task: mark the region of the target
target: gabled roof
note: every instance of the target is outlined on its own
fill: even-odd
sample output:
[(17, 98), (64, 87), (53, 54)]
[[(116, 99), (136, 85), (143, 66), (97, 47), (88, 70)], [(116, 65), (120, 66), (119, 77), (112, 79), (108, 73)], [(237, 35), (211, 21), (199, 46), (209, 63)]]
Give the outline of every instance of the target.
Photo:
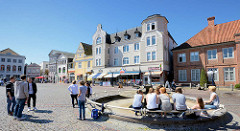
[(205, 45), (221, 43), (226, 42), (233, 41), (235, 40), (234, 35), (238, 33), (240, 33), (240, 20), (235, 20), (230, 22), (219, 24), (212, 26), (208, 26), (201, 31), (185, 42), (186, 43), (193, 47), (196, 46), (201, 46)]
[(49, 55), (53, 53), (58, 53), (59, 55), (63, 54), (65, 56), (69, 58), (74, 58), (75, 54), (73, 53), (66, 52), (64, 51), (52, 50), (49, 54)]
[(0, 50), (0, 54), (6, 54), (11, 53), (11, 55), (20, 56), (20, 55), (9, 48), (8, 48), (6, 49), (5, 49), (1, 51)]
[(92, 55), (92, 45), (91, 45), (84, 43), (81, 42), (84, 49), (85, 55), (86, 55), (89, 56), (87, 55)]
[(35, 63), (31, 63), (30, 65), (27, 65), (27, 67), (42, 67), (40, 66), (39, 65)]

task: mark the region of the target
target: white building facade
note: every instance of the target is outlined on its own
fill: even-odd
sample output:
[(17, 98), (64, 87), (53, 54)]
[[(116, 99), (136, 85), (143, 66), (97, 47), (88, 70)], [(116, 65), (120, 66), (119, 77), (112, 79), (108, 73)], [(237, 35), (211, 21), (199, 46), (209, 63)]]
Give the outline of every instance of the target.
[(40, 71), (41, 69), (41, 74), (39, 74), (47, 78), (48, 77), (45, 73), (46, 70), (50, 71), (49, 70), (49, 62), (48, 61), (44, 61), (40, 63), (40, 68), (41, 66)]
[(41, 66), (39, 66), (39, 65), (35, 63), (30, 63), (32, 64), (27, 65), (26, 72), (26, 76), (32, 78), (39, 77), (40, 75), (40, 70)]
[(93, 71), (96, 76), (92, 75), (92, 77), (97, 79), (102, 77), (109, 78), (117, 77), (124, 81), (129, 81), (136, 83), (137, 79), (142, 80), (144, 84), (163, 84), (166, 79), (167, 75), (171, 72), (172, 67), (171, 60), (172, 54), (171, 49), (177, 46), (177, 45), (173, 38), (170, 34), (167, 28), (168, 21), (165, 16), (157, 15), (150, 16), (141, 23), (141, 26), (130, 29), (112, 34), (108, 34), (103, 30), (100, 24), (97, 26), (97, 30), (93, 36), (92, 53), (93, 51)]
[(0, 52), (0, 79), (2, 79), (7, 78), (5, 79), (9, 80), (11, 76), (15, 76), (16, 78), (20, 78), (20, 76), (24, 74), (24, 70), (25, 60), (26, 59), (25, 56), (20, 55), (15, 52), (9, 48), (1, 51)]

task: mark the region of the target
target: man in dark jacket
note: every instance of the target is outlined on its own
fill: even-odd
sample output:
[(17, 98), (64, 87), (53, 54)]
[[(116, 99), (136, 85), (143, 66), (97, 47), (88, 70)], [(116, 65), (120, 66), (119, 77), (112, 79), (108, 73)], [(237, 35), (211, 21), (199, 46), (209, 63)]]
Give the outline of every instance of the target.
[(33, 110), (37, 110), (36, 105), (36, 99), (37, 87), (35, 83), (33, 82), (33, 78), (28, 78), (28, 83), (29, 97), (27, 104), (28, 104), (28, 111), (31, 111), (31, 107), (30, 104), (32, 98), (33, 100)]
[(13, 77), (10, 77), (10, 81), (8, 83), (7, 81), (6, 88), (7, 102), (7, 109), (8, 115), (11, 115), (12, 116), (14, 111), (14, 107), (16, 103), (14, 95), (14, 84), (13, 84), (15, 81), (15, 77), (11, 76)]

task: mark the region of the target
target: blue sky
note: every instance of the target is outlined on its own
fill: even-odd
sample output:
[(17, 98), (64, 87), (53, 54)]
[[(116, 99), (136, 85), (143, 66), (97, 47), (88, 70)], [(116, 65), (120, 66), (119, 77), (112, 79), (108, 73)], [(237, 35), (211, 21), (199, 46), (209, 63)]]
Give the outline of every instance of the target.
[(113, 0), (33, 0), (0, 0), (0, 50), (7, 48), (10, 48), (22, 55), (26, 56), (26, 62), (28, 63), (32, 62), (39, 63), (44, 60), (48, 60), (48, 54), (53, 49), (76, 53), (75, 52), (80, 42), (92, 44), (92, 37), (96, 30), (97, 24), (102, 24), (104, 30), (111, 34), (117, 31), (121, 31), (141, 25), (142, 20), (153, 14), (160, 14), (167, 17), (169, 21), (168, 28), (174, 38), (179, 45), (187, 40), (197, 33), (202, 29), (207, 26), (207, 17), (216, 16), (215, 23), (218, 24), (240, 19), (240, 4), (239, 0)]

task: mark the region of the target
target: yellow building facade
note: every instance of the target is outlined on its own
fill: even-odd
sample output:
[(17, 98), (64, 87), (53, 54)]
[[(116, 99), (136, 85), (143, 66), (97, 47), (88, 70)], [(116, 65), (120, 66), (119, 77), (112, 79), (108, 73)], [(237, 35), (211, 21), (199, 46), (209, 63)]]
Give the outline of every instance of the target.
[(86, 81), (88, 76), (91, 75), (92, 71), (92, 59), (93, 61), (92, 52), (92, 45), (86, 44), (81, 42), (79, 45), (78, 49), (77, 50), (73, 61), (74, 65), (73, 65), (75, 70), (74, 75), (75, 75), (75, 79), (76, 81), (80, 81), (82, 80)]

